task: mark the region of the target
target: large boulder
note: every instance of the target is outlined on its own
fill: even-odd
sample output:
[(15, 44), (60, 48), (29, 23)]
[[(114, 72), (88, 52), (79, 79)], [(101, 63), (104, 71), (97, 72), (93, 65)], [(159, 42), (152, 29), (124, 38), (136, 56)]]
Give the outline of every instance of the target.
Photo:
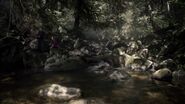
[(171, 70), (170, 70), (167, 68), (163, 68), (158, 70), (153, 73), (151, 78), (157, 80), (162, 81), (166, 81), (171, 82), (172, 80), (172, 74)]
[(39, 92), (39, 96), (46, 98), (50, 98), (56, 100), (61, 100), (66, 101), (76, 98), (80, 97), (81, 93), (80, 89), (78, 88), (70, 88), (56, 84), (50, 84), (52, 85), (47, 85), (42, 88), (40, 88)]

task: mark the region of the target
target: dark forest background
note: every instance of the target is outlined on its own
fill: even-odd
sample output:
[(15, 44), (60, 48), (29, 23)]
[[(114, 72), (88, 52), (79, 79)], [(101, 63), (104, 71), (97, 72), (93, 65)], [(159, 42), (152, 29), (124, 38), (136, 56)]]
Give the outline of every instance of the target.
[[(46, 65), (47, 59), (55, 56), (55, 59), (60, 59), (59, 62), (70, 59), (68, 57), (77, 56), (86, 62), (93, 61), (89, 59), (95, 56), (105, 56), (106, 55), (117, 56), (121, 49), (123, 51), (127, 54), (136, 56), (145, 61), (149, 60), (156, 63), (160, 63), (164, 60), (173, 60), (173, 64), (170, 64), (173, 70), (184, 70), (185, 64), (185, 43), (184, 39), (185, 29), (185, 2), (182, 0), (0, 0), (0, 72), (14, 72), (19, 73), (24, 72), (41, 71)], [(112, 64), (116, 64), (109, 56), (107, 60), (105, 57), (103, 58)]]

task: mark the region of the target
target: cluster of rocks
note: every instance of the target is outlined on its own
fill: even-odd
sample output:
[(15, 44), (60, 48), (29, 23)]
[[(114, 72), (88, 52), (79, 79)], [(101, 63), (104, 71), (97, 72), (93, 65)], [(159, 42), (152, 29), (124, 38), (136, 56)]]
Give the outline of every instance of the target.
[(124, 67), (129, 70), (136, 71), (148, 71), (152, 72), (151, 79), (162, 81), (166, 81), (172, 83), (172, 81), (177, 82), (179, 82), (180, 77), (185, 76), (185, 72), (184, 75), (182, 70), (180, 71), (174, 71), (176, 70), (175, 66), (176, 66), (174, 61), (171, 59), (167, 59), (160, 62), (157, 62), (153, 60), (150, 57), (146, 59), (143, 57), (136, 57), (135, 54), (131, 55), (128, 54), (119, 50), (119, 54), (123, 56), (124, 56), (124, 63), (123, 67)]
[(123, 62), (120, 62), (124, 65), (121, 65), (127, 69), (134, 71), (149, 71), (153, 72), (157, 69), (168, 67), (166, 68), (172, 68), (176, 65), (174, 65), (174, 61), (172, 59), (168, 59), (164, 60), (161, 62), (153, 61), (155, 60), (151, 58), (153, 57), (150, 57), (146, 59), (138, 55), (134, 54), (130, 55), (126, 53), (121, 51), (120, 49), (119, 51), (119, 55), (124, 57), (123, 60)]
[(172, 85), (176, 86), (180, 86), (181, 88), (185, 88), (184, 86), (185, 82), (184, 83), (185, 75), (185, 71), (181, 70), (175, 71), (172, 72), (170, 69), (166, 68), (162, 68), (152, 73), (151, 78), (152, 80), (163, 81), (168, 82)]
[(100, 62), (95, 65), (88, 67), (88, 72), (94, 73), (95, 74), (100, 75), (106, 78), (108, 78), (108, 80), (119, 81), (124, 81), (124, 80), (129, 78), (130, 76), (128, 73), (121, 68), (113, 68), (109, 63), (102, 61)]
[[(165, 81), (172, 83), (172, 81), (177, 82), (179, 77), (185, 76), (185, 73), (181, 70), (178, 71), (176, 70), (174, 61), (171, 59), (166, 59), (159, 63), (156, 63), (152, 62), (155, 63), (150, 65), (153, 66), (154, 71), (151, 78), (156, 80)], [(180, 72), (181, 74), (178, 73)]]

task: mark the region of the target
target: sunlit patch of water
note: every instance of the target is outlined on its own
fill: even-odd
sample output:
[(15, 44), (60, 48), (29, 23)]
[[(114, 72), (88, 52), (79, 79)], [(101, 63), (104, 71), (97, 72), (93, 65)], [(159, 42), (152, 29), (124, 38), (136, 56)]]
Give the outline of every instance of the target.
[(96, 98), (100, 99), (109, 104), (165, 104), (183, 104), (185, 101), (185, 91), (182, 89), (178, 87), (172, 86), (168, 86), (168, 84), (157, 84), (151, 81), (150, 79), (150, 75), (149, 73), (139, 72), (129, 72), (130, 75), (131, 73), (131, 78), (126, 80), (119, 83), (108, 81), (104, 79), (102, 79), (89, 73), (81, 72), (66, 73), (62, 72), (51, 72), (47, 73), (44, 73), (31, 75), (23, 77), (18, 79), (14, 79), (2, 81), (0, 83), (0, 103), (3, 104), (59, 104), (62, 102), (58, 101), (53, 101), (49, 99), (44, 99), (37, 96), (39, 87), (46, 84), (50, 84), (54, 83), (69, 87), (76, 87), (81, 89), (82, 93), (81, 99), (82, 97), (83, 99), (90, 98)]

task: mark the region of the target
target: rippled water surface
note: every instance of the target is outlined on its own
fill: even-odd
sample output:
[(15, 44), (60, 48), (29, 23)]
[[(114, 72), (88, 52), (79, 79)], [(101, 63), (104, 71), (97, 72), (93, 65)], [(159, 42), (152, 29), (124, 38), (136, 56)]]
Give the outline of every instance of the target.
[(88, 74), (84, 72), (75, 72), (71, 73), (57, 72), (51, 72), (49, 73), (44, 73), (24, 76), (16, 79), (11, 77), (5, 77), (7, 78), (1, 80), (0, 85), (0, 104), (62, 104), (62, 102), (53, 102), (49, 100), (41, 98), (37, 96), (37, 89), (42, 85), (55, 83), (71, 87), (77, 87), (81, 89), (82, 90), (82, 94), (81, 98), (96, 98), (100, 99), (109, 104), (185, 104), (185, 92), (183, 88), (176, 87), (166, 83), (161, 83), (157, 84), (151, 81), (147, 73), (131, 73), (132, 77), (130, 79), (126, 80), (123, 82), (119, 83), (108, 81), (105, 80), (100, 77), (97, 77), (93, 75)]

